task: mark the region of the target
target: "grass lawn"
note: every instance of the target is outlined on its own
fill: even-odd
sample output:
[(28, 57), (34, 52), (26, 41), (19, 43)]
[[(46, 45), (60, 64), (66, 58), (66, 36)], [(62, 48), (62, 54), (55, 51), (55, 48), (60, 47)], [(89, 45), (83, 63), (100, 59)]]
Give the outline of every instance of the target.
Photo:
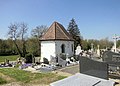
[(6, 84), (8, 82), (6, 80), (0, 77), (0, 84)]
[(12, 55), (8, 56), (0, 56), (0, 62), (4, 62), (6, 58), (7, 59), (10, 61), (14, 61), (17, 60), (18, 56), (19, 55)]
[(37, 84), (44, 84), (48, 85), (52, 82), (65, 78), (67, 77), (65, 76), (61, 76), (54, 73), (32, 73), (27, 71), (16, 69), (18, 68), (0, 68), (0, 73), (1, 73), (9, 77), (11, 77), (11, 78), (16, 80), (16, 82), (28, 83)]

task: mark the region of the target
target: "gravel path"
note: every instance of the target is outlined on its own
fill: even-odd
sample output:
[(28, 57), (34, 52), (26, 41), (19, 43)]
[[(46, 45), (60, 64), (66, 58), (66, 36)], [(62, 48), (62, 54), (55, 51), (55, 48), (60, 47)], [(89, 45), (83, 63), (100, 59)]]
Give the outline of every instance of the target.
[(36, 84), (26, 84), (18, 82), (12, 82), (12, 83), (1, 85), (0, 86), (48, 86), (50, 85), (46, 85)]
[(72, 66), (67, 67), (57, 70), (59, 71), (69, 73), (73, 75), (74, 74), (79, 73), (79, 65), (74, 65)]

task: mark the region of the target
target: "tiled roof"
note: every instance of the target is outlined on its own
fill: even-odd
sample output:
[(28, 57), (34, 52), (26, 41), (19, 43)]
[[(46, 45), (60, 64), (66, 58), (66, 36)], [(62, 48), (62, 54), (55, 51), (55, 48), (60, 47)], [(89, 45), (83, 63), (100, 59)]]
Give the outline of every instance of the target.
[(73, 41), (74, 40), (71, 35), (67, 32), (63, 26), (57, 22), (54, 22), (49, 28), (45, 34), (39, 39), (44, 41), (45, 40), (69, 40)]

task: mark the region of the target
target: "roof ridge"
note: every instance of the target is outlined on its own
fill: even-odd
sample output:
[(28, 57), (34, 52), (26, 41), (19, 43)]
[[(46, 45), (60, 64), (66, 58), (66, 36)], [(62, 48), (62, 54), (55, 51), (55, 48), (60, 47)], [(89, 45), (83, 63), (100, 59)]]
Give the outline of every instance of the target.
[(57, 22), (55, 20), (55, 40), (56, 38), (56, 26)]
[(52, 23), (52, 24), (47, 30), (43, 36), (40, 38), (42, 38), (46, 35), (49, 30), (53, 25), (55, 23)]
[[(58, 23), (59, 25), (58, 26), (59, 27), (59, 25), (62, 26), (63, 28), (60, 29), (61, 31), (63, 32), (64, 35), (69, 39), (69, 38), (68, 36), (67, 33), (66, 33), (67, 31), (64, 30), (65, 28), (61, 24)], [(62, 29), (62, 30), (61, 30)], [(64, 31), (63, 30), (64, 30)]]

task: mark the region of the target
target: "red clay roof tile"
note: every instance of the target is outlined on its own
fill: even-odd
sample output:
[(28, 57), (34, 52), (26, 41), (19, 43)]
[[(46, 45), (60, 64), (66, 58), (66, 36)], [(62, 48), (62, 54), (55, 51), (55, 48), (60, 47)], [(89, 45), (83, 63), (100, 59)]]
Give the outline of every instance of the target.
[(44, 41), (49, 40), (69, 40), (73, 41), (74, 40), (71, 35), (67, 32), (63, 26), (57, 22), (54, 22), (49, 28), (45, 34), (39, 39)]

